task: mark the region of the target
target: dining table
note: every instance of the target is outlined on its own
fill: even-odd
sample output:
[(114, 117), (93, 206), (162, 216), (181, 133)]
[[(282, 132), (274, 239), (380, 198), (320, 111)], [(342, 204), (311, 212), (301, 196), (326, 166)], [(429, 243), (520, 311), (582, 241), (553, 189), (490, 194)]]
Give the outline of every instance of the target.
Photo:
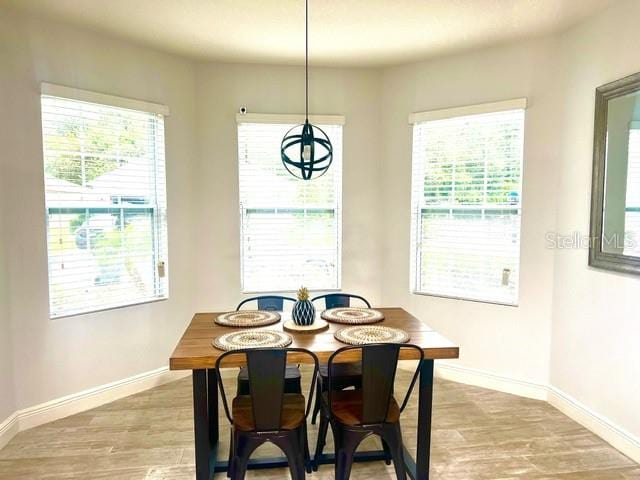
[[(218, 390), (215, 367), (217, 358), (224, 353), (212, 345), (213, 339), (235, 329), (216, 324), (215, 319), (224, 312), (195, 313), (170, 358), (170, 370), (192, 370), (196, 480), (209, 480), (218, 472), (227, 472), (228, 460), (217, 458), (219, 441)], [(459, 347), (431, 328), (424, 322), (400, 307), (375, 308), (384, 314), (384, 319), (376, 325), (400, 328), (410, 335), (409, 343), (419, 346), (424, 351), (424, 358), (419, 367), (419, 379), (417, 383), (418, 406), (417, 425), (417, 445), (414, 457), (405, 446), (404, 458), (408, 473), (413, 480), (428, 480), (431, 443), (431, 426), (433, 399), (434, 360), (441, 359), (454, 359), (459, 357)], [(290, 347), (303, 348), (313, 352), (321, 362), (326, 362), (333, 353), (346, 345), (334, 337), (334, 333), (347, 325), (330, 323), (329, 328), (317, 333), (299, 332), (288, 332), (293, 340)], [(250, 459), (249, 468), (260, 468), (283, 467), (288, 465), (286, 457)], [(384, 450), (356, 452), (355, 461), (385, 460)], [(310, 357), (292, 353), (287, 358), (290, 363), (309, 363)], [(401, 349), (399, 360), (417, 359), (417, 352)], [(317, 460), (319, 464), (335, 463), (335, 455), (327, 453)], [(271, 330), (283, 330), (283, 321), (265, 328)], [(239, 367), (244, 366), (239, 358), (237, 365), (225, 362), (225, 367)]]

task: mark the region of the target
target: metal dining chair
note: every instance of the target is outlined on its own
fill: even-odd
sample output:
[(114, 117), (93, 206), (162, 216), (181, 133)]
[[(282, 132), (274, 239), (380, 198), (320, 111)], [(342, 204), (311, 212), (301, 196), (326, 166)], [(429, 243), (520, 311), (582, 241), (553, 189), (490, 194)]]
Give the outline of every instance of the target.
[[(284, 301), (289, 301), (295, 303), (296, 299), (290, 297), (274, 295), (265, 295), (248, 298), (238, 304), (236, 311), (240, 310), (242, 306), (250, 302), (256, 301), (259, 310), (277, 311), (280, 312), (284, 310)], [(285, 391), (288, 393), (301, 393), (301, 373), (297, 365), (288, 365), (285, 374)], [(238, 374), (237, 383), (237, 395), (245, 395), (249, 394), (249, 390), (248, 373), (246, 368), (242, 368)]]
[[(216, 360), (216, 373), (225, 413), (231, 424), (231, 434), (228, 476), (235, 480), (244, 478), (250, 457), (256, 448), (266, 442), (271, 442), (280, 448), (286, 455), (293, 480), (304, 480), (306, 471), (311, 473), (311, 463), (308, 446), (306, 420), (310, 411), (318, 369), (318, 360), (315, 354), (303, 348), (284, 348), (282, 349), (247, 349), (225, 352)], [(246, 359), (250, 389), (249, 395), (238, 395), (233, 399), (230, 412), (227, 400), (220, 368), (224, 367), (223, 361), (231, 355), (243, 355)], [(311, 358), (314, 365), (308, 400), (300, 393), (286, 393), (285, 388), (285, 372), (287, 355), (293, 352), (305, 355)]]
[[(410, 344), (371, 344), (362, 346), (350, 346), (339, 349), (331, 355), (328, 361), (328, 387), (322, 395), (322, 411), (314, 460), (314, 469), (321, 457), (326, 440), (328, 425), (331, 424), (334, 437), (336, 463), (335, 468), (335, 480), (345, 480), (349, 478), (355, 450), (363, 439), (373, 434), (380, 437), (392, 457), (397, 479), (406, 480), (406, 471), (403, 455), (404, 450), (400, 424), (400, 416), (407, 404), (415, 384), (424, 355), (420, 347)], [(337, 391), (333, 389), (333, 376), (334, 360), (342, 354), (357, 351), (361, 354), (362, 382), (362, 389)], [(394, 397), (394, 385), (399, 356), (401, 349), (414, 350), (417, 354), (417, 366), (406, 394), (400, 405)]]
[(351, 298), (355, 298), (360, 300), (368, 307), (366, 308), (371, 308), (371, 306), (367, 299), (361, 296), (353, 294), (343, 293), (332, 293), (330, 294), (326, 294), (314, 297), (311, 302), (315, 302), (317, 300), (324, 299), (326, 309), (342, 307), (349, 307)]
[[(352, 387), (356, 389), (361, 388), (361, 372), (359, 363), (345, 363), (341, 364), (337, 364), (334, 373), (334, 389), (341, 390)], [(351, 302), (351, 298), (355, 298), (361, 300), (369, 308), (371, 308), (369, 301), (363, 297), (358, 295), (345, 293), (333, 293), (317, 296), (311, 300), (314, 301), (324, 299), (326, 309), (332, 308), (349, 307)], [(326, 388), (327, 384), (326, 379), (327, 375), (327, 369), (326, 364), (321, 364), (319, 374), (319, 380), (325, 380), (319, 383), (311, 423), (315, 425), (317, 416), (320, 411), (322, 388)]]
[(296, 302), (296, 299), (290, 297), (274, 295), (262, 295), (264, 296), (259, 296), (248, 298), (239, 303), (237, 307), (236, 306), (236, 311), (240, 310), (242, 306), (253, 301), (257, 301), (258, 308), (259, 310), (278, 311), (283, 311), (284, 307), (284, 301), (290, 301), (294, 303)]

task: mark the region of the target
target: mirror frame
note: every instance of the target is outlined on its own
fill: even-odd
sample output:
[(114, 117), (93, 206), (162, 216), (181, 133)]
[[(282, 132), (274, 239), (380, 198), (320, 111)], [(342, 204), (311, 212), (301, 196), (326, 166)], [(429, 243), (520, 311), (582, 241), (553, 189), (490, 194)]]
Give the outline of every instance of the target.
[(634, 257), (602, 251), (602, 239), (604, 214), (603, 210), (605, 190), (606, 158), (606, 145), (608, 104), (609, 100), (631, 93), (640, 92), (640, 72), (606, 84), (596, 88), (595, 97), (594, 139), (591, 202), (591, 212), (589, 254), (589, 266), (609, 270), (640, 275), (640, 257)]

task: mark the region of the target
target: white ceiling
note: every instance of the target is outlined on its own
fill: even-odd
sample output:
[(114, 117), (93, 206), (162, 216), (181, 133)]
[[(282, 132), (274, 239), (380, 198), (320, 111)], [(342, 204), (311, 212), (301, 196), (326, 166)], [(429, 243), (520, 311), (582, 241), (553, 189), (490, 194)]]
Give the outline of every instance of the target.
[[(402, 63), (560, 31), (603, 9), (615, 0), (310, 0), (310, 52), (312, 65), (378, 66)], [(198, 59), (238, 62), (292, 64), (301, 62), (304, 50), (304, 0), (0, 0), (0, 2), (38, 14), (125, 38), (164, 50)]]

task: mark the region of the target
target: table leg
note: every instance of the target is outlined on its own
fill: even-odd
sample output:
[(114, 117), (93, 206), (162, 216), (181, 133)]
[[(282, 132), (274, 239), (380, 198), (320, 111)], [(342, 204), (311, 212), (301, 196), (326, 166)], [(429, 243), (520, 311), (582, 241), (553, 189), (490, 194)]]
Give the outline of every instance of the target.
[(417, 432), (416, 471), (415, 480), (429, 480), (429, 475), (430, 454), (431, 440), (431, 429), (433, 390), (434, 360), (430, 359), (424, 359), (420, 367), (419, 390), (418, 423)]
[(214, 369), (210, 370), (199, 369), (192, 372), (193, 385), (194, 423), (196, 480), (210, 480), (215, 470), (215, 463), (218, 439), (218, 408), (217, 387)]
[(207, 370), (208, 392), (208, 404), (209, 426), (209, 432), (210, 444), (213, 446), (217, 446), (219, 438), (218, 398), (217, 377), (215, 368)]

